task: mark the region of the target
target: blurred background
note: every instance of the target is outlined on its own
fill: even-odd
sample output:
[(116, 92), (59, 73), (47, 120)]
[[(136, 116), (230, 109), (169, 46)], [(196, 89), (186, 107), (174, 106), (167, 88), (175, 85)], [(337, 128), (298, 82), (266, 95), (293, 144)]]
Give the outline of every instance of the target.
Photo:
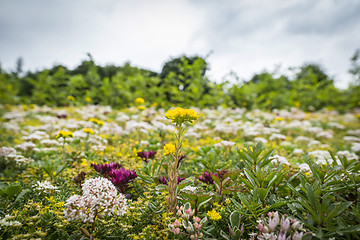
[[(344, 99), (328, 104), (331, 99), (324, 99), (326, 95), (342, 94), (359, 83), (359, 59), (357, 50), (360, 46), (360, 0), (295, 0), (291, 1), (273, 0), (269, 1), (251, 0), (226, 1), (206, 0), (179, 0), (175, 1), (149, 0), (120, 1), (116, 0), (64, 0), (60, 1), (38, 0), (0, 0), (0, 59), (2, 88), (1, 103), (31, 103), (53, 105), (69, 105), (69, 95), (83, 103), (90, 99), (89, 103), (127, 106), (135, 97), (145, 97), (148, 101), (160, 103), (165, 99), (169, 104), (192, 105), (201, 101), (201, 106), (212, 105), (266, 107), (273, 108), (288, 105), (292, 106), (321, 108), (330, 105), (350, 103)], [(313, 92), (302, 96), (294, 95), (294, 100), (277, 99), (276, 89), (282, 89), (290, 94), (307, 89), (303, 84), (319, 88), (312, 90), (317, 92), (330, 84), (330, 89), (320, 97), (312, 98)], [(59, 88), (67, 89), (62, 93), (56, 90), (58, 100), (46, 95)], [(358, 106), (358, 100), (354, 91), (351, 107)], [(191, 96), (209, 94), (207, 98)], [(151, 92), (156, 90), (163, 94), (157, 95)], [(253, 94), (246, 97), (249, 90)], [(215, 96), (222, 100), (215, 101)], [(264, 81), (266, 86), (260, 86)], [(144, 87), (138, 91), (139, 86)]]

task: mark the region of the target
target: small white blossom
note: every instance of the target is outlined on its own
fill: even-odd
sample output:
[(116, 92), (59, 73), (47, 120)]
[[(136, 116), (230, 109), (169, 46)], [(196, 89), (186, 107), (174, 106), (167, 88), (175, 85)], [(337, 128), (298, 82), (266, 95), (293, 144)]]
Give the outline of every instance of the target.
[(51, 193), (53, 191), (58, 191), (58, 187), (54, 186), (48, 181), (44, 181), (42, 182), (38, 181), (32, 186), (37, 190), (42, 192)]
[(124, 214), (126, 210), (126, 199), (124, 195), (120, 193), (118, 193), (114, 185), (106, 178), (99, 177), (86, 180), (82, 186), (83, 196), (74, 195), (67, 199), (65, 204), (64, 217), (70, 221), (79, 220), (85, 223), (88, 222), (94, 222), (97, 213), (101, 211), (106, 215), (114, 214), (120, 216)]
[(285, 157), (284, 157), (277, 155), (273, 155), (275, 156), (268, 158), (273, 160), (271, 162), (274, 164), (284, 164), (289, 166), (290, 164)]

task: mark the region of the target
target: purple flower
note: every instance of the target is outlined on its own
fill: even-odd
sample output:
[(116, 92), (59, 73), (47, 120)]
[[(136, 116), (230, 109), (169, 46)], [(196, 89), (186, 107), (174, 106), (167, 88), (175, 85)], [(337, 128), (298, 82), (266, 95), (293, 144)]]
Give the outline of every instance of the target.
[(158, 180), (160, 184), (162, 184), (166, 185), (167, 183), (167, 178), (165, 176), (162, 176), (158, 177), (157, 181)]
[(142, 158), (145, 162), (148, 162), (148, 158), (149, 159), (155, 158), (153, 157), (155, 156), (157, 152), (155, 151), (142, 151), (137, 153), (138, 157)]
[[(161, 177), (157, 177), (159, 178), (157, 179), (160, 184), (162, 184), (167, 185), (168, 181), (166, 177), (164, 176), (159, 176)], [(177, 177), (177, 182), (178, 184), (184, 180), (187, 179), (182, 177)]]
[(118, 188), (121, 193), (125, 193), (128, 188), (128, 183), (135, 179), (137, 176), (136, 172), (133, 170), (127, 170), (123, 168), (119, 168), (121, 169), (115, 169), (111, 171), (110, 172), (109, 174), (111, 182)]
[(212, 179), (212, 175), (216, 175), (218, 174), (209, 173), (211, 172), (207, 172), (203, 174), (204, 175), (199, 176), (199, 180), (207, 184), (213, 184), (214, 180)]
[(122, 165), (118, 163), (108, 163), (106, 164), (91, 164), (92, 167), (99, 173), (104, 177), (109, 177), (109, 172), (113, 170), (122, 168)]

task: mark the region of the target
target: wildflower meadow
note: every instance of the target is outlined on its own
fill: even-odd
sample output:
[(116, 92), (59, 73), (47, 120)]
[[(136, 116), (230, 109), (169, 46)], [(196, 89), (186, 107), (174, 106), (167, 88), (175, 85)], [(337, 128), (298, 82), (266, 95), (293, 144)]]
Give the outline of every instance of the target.
[(144, 98), (137, 98), (131, 107), (115, 109), (109, 106), (91, 105), (56, 107), (29, 105), (1, 105), (0, 152), (0, 239), (220, 239), (360, 239), (360, 160), (360, 115), (353, 111), (340, 113), (334, 110), (303, 111), (295, 107), (268, 110), (248, 109), (244, 107), (228, 108), (186, 108), (174, 107), (165, 109), (153, 106)]

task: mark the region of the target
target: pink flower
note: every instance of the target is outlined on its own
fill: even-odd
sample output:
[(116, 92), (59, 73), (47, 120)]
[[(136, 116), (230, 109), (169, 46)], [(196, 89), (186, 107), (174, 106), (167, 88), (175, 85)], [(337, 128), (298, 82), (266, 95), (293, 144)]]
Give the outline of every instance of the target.
[(193, 217), (193, 220), (198, 223), (201, 221), (201, 218), (200, 218), (196, 216), (197, 217)]
[(181, 223), (180, 221), (176, 219), (174, 223), (175, 228), (176, 227), (178, 227), (182, 224)]
[(193, 226), (194, 226), (195, 230), (199, 230), (200, 229), (202, 225), (196, 222), (195, 222)]
[(171, 231), (173, 231), (173, 233), (177, 235), (180, 234), (180, 228), (175, 228)]

